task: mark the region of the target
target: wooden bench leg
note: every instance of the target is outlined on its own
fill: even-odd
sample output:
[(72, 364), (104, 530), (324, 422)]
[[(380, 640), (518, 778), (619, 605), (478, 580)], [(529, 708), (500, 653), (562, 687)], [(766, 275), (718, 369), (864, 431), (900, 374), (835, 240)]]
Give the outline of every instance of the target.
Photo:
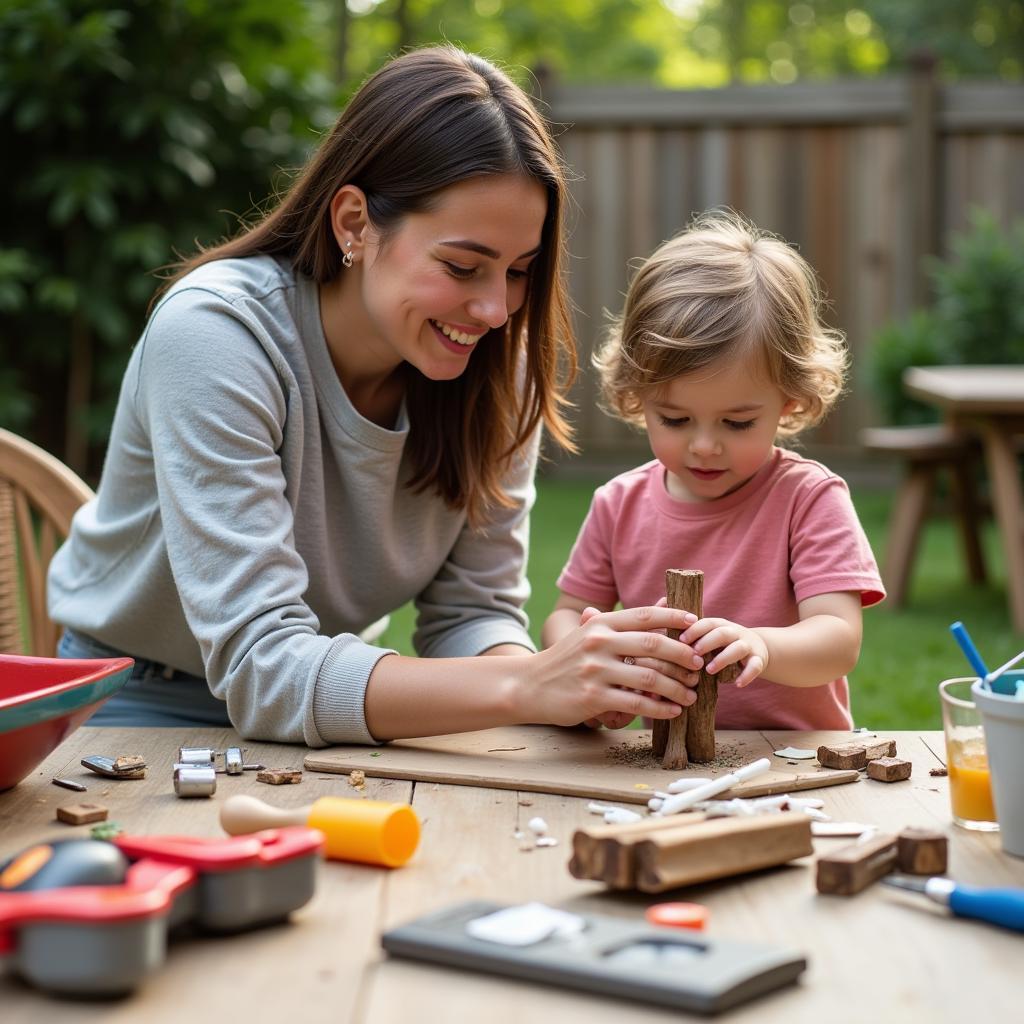
[(969, 578), (973, 583), (984, 584), (987, 579), (985, 561), (980, 536), (981, 516), (977, 501), (972, 468), (966, 459), (957, 459), (952, 466), (951, 492)]
[(906, 603), (909, 580), (922, 526), (924, 522), (935, 485), (935, 466), (931, 463), (912, 463), (897, 495), (889, 526), (884, 575), (884, 580), (890, 602), (898, 608)]
[(1006, 565), (1007, 585), (1010, 601), (1011, 623), (1016, 632), (1024, 634), (1024, 521), (1024, 504), (1018, 459), (1012, 439), (991, 426), (984, 433), (987, 466), (991, 484), (993, 504), (1000, 531)]

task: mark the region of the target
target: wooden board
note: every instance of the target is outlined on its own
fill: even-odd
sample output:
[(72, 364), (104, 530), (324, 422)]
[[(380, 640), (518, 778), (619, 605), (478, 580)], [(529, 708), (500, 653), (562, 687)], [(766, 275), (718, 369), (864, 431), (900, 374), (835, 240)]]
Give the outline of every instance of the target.
[(821, 744), (848, 741), (856, 737), (846, 732), (786, 733), (785, 743), (773, 743), (778, 737), (755, 732), (718, 732), (716, 761), (710, 765), (690, 765), (686, 770), (666, 771), (651, 751), (650, 730), (593, 730), (532, 726), (520, 726), (438, 737), (396, 741), (376, 749), (361, 747), (334, 748), (310, 752), (303, 761), (306, 770), (347, 774), (358, 768), (372, 777), (484, 787), (586, 797), (594, 799), (645, 804), (652, 794), (678, 777), (717, 777), (765, 756), (772, 760), (771, 772), (729, 790), (722, 798), (763, 796), (836, 785), (858, 780), (860, 772), (822, 769), (815, 759), (793, 762), (773, 755), (785, 745), (815, 749)]

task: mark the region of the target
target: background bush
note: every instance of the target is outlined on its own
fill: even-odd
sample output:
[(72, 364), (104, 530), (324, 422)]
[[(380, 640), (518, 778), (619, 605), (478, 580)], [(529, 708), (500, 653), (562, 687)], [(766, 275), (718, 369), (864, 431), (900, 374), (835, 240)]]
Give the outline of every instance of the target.
[(953, 240), (948, 261), (933, 260), (929, 267), (934, 291), (934, 304), (928, 311), (918, 311), (903, 322), (888, 325), (874, 337), (871, 352), (871, 371), (878, 404), (888, 423), (907, 424), (935, 421), (939, 411), (910, 399), (902, 389), (902, 373), (907, 367), (943, 364), (1024, 364), (1024, 220), (1003, 231), (989, 212), (974, 211), (971, 230)]
[(0, 314), (3, 318), (0, 370), (0, 424), (31, 436), (85, 474), (89, 443), (105, 441), (121, 375), (157, 283), (154, 269), (236, 230), (238, 217), (263, 200), (279, 168), (301, 164), (316, 136), (311, 129), (330, 122), (335, 112), (305, 0), (125, 0), (116, 7), (96, 0), (5, 0), (0, 6), (0, 174), (5, 190), (4, 228), (0, 245)]

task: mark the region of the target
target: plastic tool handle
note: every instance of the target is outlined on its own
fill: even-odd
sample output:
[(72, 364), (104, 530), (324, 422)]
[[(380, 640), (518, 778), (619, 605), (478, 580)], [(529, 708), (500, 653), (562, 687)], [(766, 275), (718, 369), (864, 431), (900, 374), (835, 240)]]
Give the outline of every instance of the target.
[(961, 885), (957, 885), (949, 895), (949, 908), (958, 916), (977, 919), (996, 924), (1009, 929), (1024, 932), (1024, 889), (982, 888)]
[(983, 679), (988, 675), (988, 669), (976, 648), (966, 628), (960, 620), (950, 625), (950, 631), (956, 640), (970, 665), (978, 676)]
[(254, 797), (242, 793), (229, 797), (223, 804), (220, 811), (220, 822), (223, 829), (230, 835), (243, 835), (268, 829), (296, 825), (306, 825), (311, 808), (307, 807), (283, 809), (272, 806)]

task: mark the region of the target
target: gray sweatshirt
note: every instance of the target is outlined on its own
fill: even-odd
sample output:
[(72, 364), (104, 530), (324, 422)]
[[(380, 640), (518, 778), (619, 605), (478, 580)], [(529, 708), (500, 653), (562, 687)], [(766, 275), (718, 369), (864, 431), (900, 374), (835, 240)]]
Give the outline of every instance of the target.
[(373, 743), (363, 715), (366, 683), (378, 660), (392, 652), (364, 643), (356, 634), (412, 598), (418, 609), (415, 650), (425, 657), (472, 656), (503, 642), (534, 649), (526, 629), (528, 515), (534, 499), (535, 445), (524, 453), (505, 483), (516, 504), (478, 532), (433, 494), (406, 490), (408, 423), (404, 408), (393, 431), (366, 420), (351, 405), (332, 365), (320, 320), (317, 286), (281, 260), (255, 257), (207, 263), (177, 283), (156, 308), (126, 370), (98, 495), (76, 514), (70, 536), (51, 563), (48, 590), (51, 618), (117, 649), (205, 677), (213, 694), (226, 702), (232, 724), (248, 738), (308, 744)]

